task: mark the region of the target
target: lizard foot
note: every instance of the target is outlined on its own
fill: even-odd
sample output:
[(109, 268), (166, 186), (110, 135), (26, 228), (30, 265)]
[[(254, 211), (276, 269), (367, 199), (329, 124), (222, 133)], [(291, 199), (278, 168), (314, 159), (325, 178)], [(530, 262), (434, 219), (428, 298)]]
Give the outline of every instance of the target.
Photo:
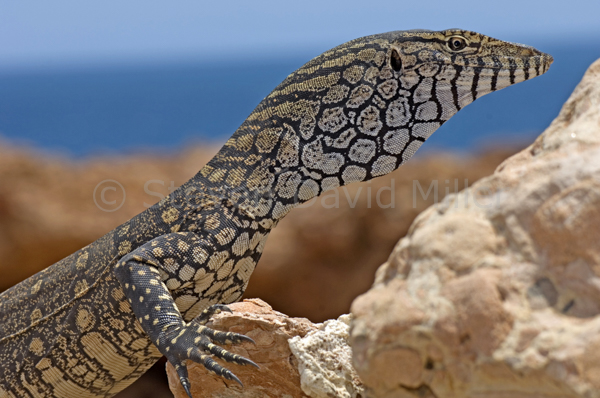
[(176, 331), (171, 332), (164, 342), (166, 346), (165, 355), (169, 361), (174, 366), (183, 387), (190, 398), (192, 398), (190, 390), (186, 360), (190, 360), (201, 364), (209, 371), (229, 380), (235, 381), (243, 387), (243, 383), (232, 372), (215, 361), (213, 357), (231, 363), (242, 365), (250, 365), (260, 368), (257, 364), (247, 358), (230, 352), (215, 344), (234, 344), (246, 341), (254, 343), (251, 338), (237, 333), (217, 331), (200, 324), (196, 320)]

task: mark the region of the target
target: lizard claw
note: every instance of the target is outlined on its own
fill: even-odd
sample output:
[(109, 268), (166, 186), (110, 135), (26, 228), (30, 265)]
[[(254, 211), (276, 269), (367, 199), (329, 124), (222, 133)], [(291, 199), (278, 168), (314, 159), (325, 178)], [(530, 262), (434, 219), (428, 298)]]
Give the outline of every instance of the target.
[(236, 381), (243, 389), (244, 386), (240, 379), (232, 372), (219, 364), (211, 358), (207, 356), (204, 356), (202, 363), (209, 372), (212, 372), (228, 380)]
[(243, 389), (244, 386), (240, 379), (234, 374), (233, 373), (228, 371), (230, 375), (230, 377), (225, 377), (228, 378), (230, 380), (236, 381)]
[(240, 342), (246, 341), (244, 342), (249, 342), (256, 346), (256, 342), (251, 338), (247, 336), (242, 334), (238, 334), (237, 337), (237, 339), (240, 341), (236, 341), (239, 343)]
[[(249, 337), (244, 335), (233, 332), (224, 332), (215, 330), (204, 326), (199, 326), (198, 332), (208, 337), (212, 341), (216, 342), (220, 344), (238, 344), (244, 342), (249, 342), (256, 345), (255, 341)], [(202, 330), (199, 329), (202, 328)]]
[(179, 376), (181, 384), (190, 398), (192, 398), (185, 360), (190, 360), (201, 364), (208, 370), (226, 379), (234, 381), (244, 387), (238, 377), (225, 367), (216, 362), (213, 358), (217, 358), (229, 363), (234, 363), (240, 365), (249, 365), (260, 368), (255, 362), (240, 355), (229, 352), (215, 343), (239, 343), (245, 341), (256, 343), (250, 338), (239, 333), (217, 331), (196, 323), (191, 323), (177, 330), (172, 331), (170, 337), (165, 337), (164, 341), (167, 342), (165, 352), (166, 357), (174, 366)]
[(186, 392), (189, 398), (193, 398), (190, 389), (191, 385), (189, 380), (188, 378), (188, 374), (187, 367), (184, 362), (182, 362), (177, 365), (174, 366), (176, 371), (178, 375), (182, 386)]

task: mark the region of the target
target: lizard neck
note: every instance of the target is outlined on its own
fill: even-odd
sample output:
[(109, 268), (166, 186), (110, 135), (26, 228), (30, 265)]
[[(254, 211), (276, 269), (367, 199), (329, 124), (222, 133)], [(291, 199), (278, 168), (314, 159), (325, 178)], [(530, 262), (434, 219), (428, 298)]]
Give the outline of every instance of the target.
[[(431, 133), (454, 113), (441, 111), (442, 106), (434, 104), (432, 77), (436, 70), (428, 71), (429, 76), (421, 76), (416, 70), (394, 70), (388, 61), (393, 51), (386, 42), (372, 41), (329, 51), (294, 72), (268, 96), (264, 99), (209, 163), (195, 177), (193, 182), (212, 195), (223, 198), (257, 218), (267, 218), (276, 222), (297, 206), (329, 190), (354, 182), (364, 181), (390, 173), (411, 157)], [(418, 101), (422, 103), (430, 102), (435, 111), (426, 112), (418, 111), (418, 104), (413, 94), (419, 90)], [(342, 74), (339, 65), (346, 66)]]

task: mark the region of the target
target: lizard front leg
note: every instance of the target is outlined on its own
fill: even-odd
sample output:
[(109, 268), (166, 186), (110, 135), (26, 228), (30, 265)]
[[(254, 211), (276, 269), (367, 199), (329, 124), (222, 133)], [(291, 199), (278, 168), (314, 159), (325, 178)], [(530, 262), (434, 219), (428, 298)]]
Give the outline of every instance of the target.
[[(213, 244), (193, 233), (171, 233), (156, 238), (124, 256), (115, 267), (115, 275), (119, 281), (137, 319), (151, 340), (175, 368), (187, 393), (191, 397), (186, 360), (191, 360), (202, 364), (209, 370), (227, 379), (243, 384), (233, 373), (213, 360), (211, 356), (233, 363), (258, 366), (248, 359), (231, 353), (213, 343), (236, 343), (253, 340), (243, 335), (212, 330), (204, 325), (213, 313), (229, 309), (217, 301), (221, 298), (218, 290), (212, 289), (210, 284), (198, 283), (199, 277), (218, 270), (210, 269), (209, 265), (211, 256), (215, 252)], [(196, 314), (203, 303), (214, 304), (205, 309), (195, 320), (190, 319), (190, 307), (196, 308)], [(185, 303), (184, 317), (176, 302)], [(195, 300), (195, 305), (190, 305), (190, 300)]]

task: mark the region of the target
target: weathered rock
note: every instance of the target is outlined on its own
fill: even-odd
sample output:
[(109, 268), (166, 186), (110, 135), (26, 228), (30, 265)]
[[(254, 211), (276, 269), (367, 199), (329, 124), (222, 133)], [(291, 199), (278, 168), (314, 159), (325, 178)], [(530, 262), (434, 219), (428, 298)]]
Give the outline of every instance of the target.
[[(216, 375), (208, 372), (202, 365), (188, 362), (189, 379), (192, 385), (191, 391), (194, 397), (217, 397), (221, 398), (238, 397), (254, 398), (273, 397), (299, 398), (306, 397), (301, 388), (298, 362), (289, 347), (288, 340), (296, 336), (302, 337), (318, 328), (305, 318), (291, 318), (274, 310), (263, 301), (257, 298), (229, 305), (233, 312), (216, 315), (207, 325), (217, 330), (237, 332), (246, 335), (254, 340), (257, 344), (246, 343), (225, 347), (228, 351), (241, 355), (257, 363), (261, 368), (231, 364), (224, 364), (245, 384), (243, 389), (235, 382), (227, 381)], [(176, 398), (188, 398), (173, 367), (167, 363), (167, 373), (171, 390)]]
[(318, 330), (311, 331), (303, 337), (297, 336), (289, 340), (289, 345), (299, 364), (302, 390), (312, 398), (327, 398), (331, 397), (344, 398), (360, 398), (363, 393), (362, 384), (352, 365), (352, 351), (348, 344), (349, 334), (350, 315), (342, 315), (336, 320), (330, 320), (318, 325)]
[(378, 270), (375, 283), (371, 290), (354, 301), (351, 335), (355, 366), (371, 397), (556, 397), (600, 397), (600, 220), (600, 60), (592, 65), (554, 122), (531, 146), (507, 160), (493, 174), (460, 193), (447, 196), (443, 202), (426, 210), (415, 220), (406, 237), (399, 242), (385, 264)]

